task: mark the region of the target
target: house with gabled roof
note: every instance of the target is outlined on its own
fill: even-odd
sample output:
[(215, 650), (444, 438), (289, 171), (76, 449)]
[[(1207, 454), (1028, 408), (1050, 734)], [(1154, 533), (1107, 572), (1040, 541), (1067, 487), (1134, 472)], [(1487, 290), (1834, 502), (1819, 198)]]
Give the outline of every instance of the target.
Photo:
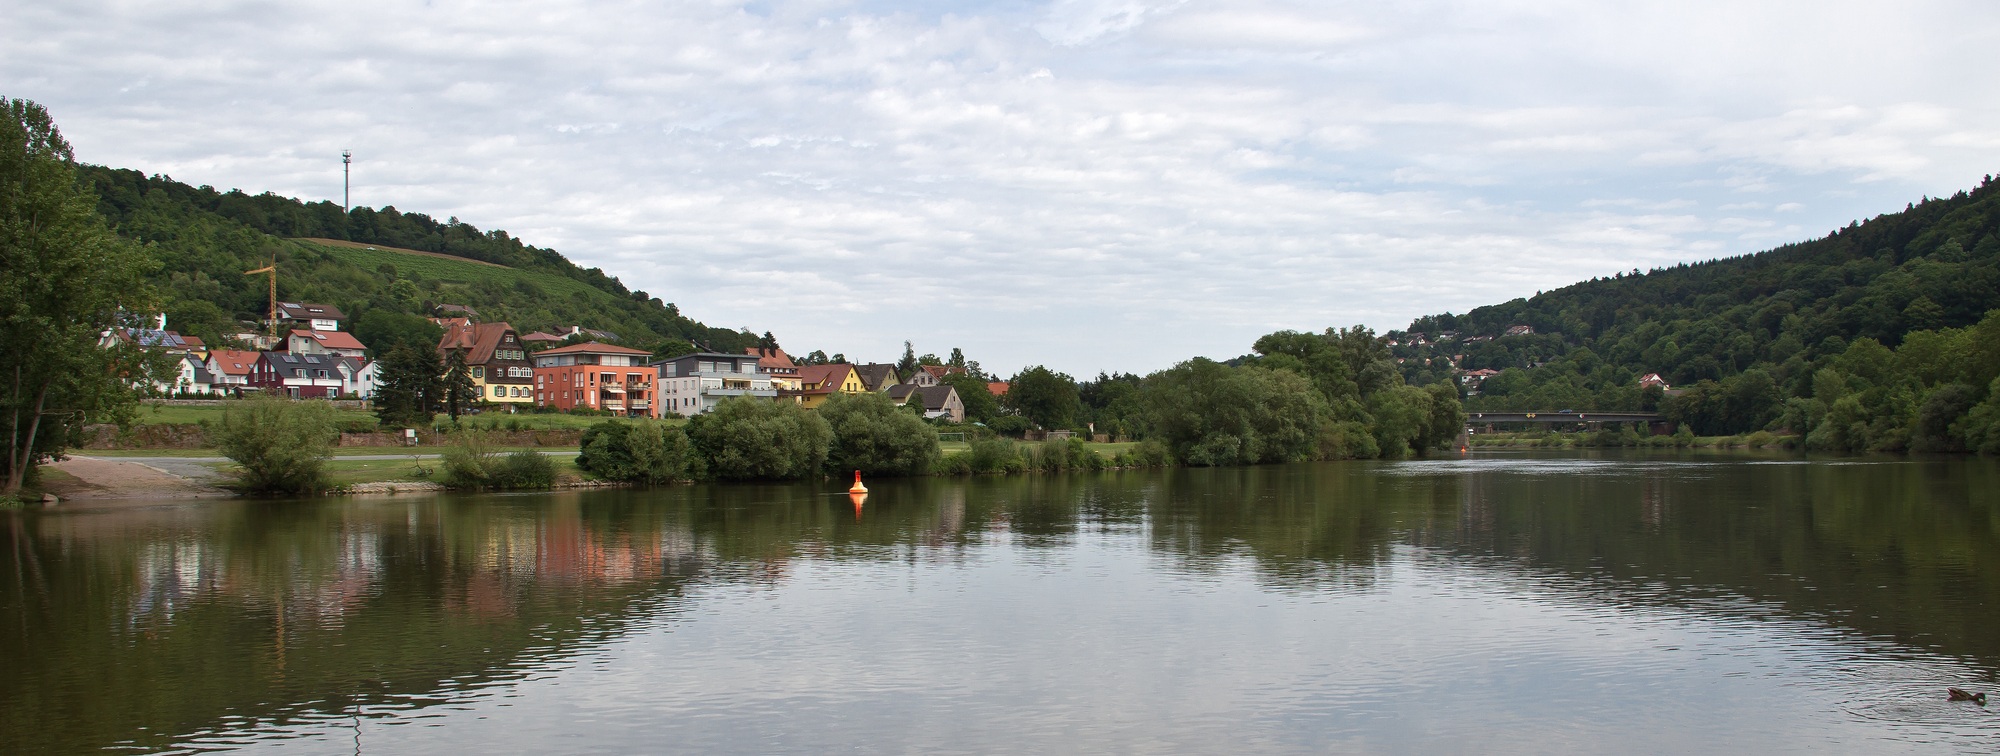
[(339, 322), (346, 318), (341, 311), (330, 305), (307, 303), (277, 302), (278, 317), (280, 321), (306, 330), (339, 331)]
[(867, 391), (882, 392), (902, 383), (897, 377), (894, 365), (888, 364), (873, 363), (856, 366), (855, 370)]
[(330, 354), (347, 357), (360, 358), (365, 356), (366, 346), (351, 334), (345, 332), (293, 329), (287, 335), (285, 351), (301, 354)]
[(302, 354), (287, 352), (259, 352), (259, 358), (249, 377), (248, 387), (274, 396), (288, 396), (295, 399), (312, 398), (333, 398), (342, 394), (343, 380), (338, 363), (342, 356), (331, 354)]
[(954, 423), (963, 422), (965, 415), (964, 405), (955, 388), (949, 385), (921, 386), (913, 384), (900, 384), (889, 389), (888, 394), (898, 405), (905, 405), (910, 402), (917, 402), (923, 407), (925, 419), (945, 418)]
[(936, 386), (942, 384), (942, 379), (948, 375), (966, 373), (966, 369), (962, 367), (935, 365), (920, 365), (908, 382), (920, 386)]
[(448, 360), (455, 351), (463, 357), (482, 401), (510, 406), (530, 406), (535, 402), (533, 389), (535, 372), (525, 346), (507, 322), (477, 323), (462, 320), (459, 324), (445, 330), (438, 347), (442, 357)]
[(769, 376), (774, 388), (778, 390), (795, 390), (799, 388), (799, 366), (780, 348), (751, 347), (746, 349), (747, 354), (758, 358), (758, 371)]
[(781, 392), (780, 396), (794, 398), (808, 408), (817, 408), (822, 405), (835, 393), (859, 394), (868, 392), (853, 365), (842, 363), (800, 367), (800, 389), (793, 391)]

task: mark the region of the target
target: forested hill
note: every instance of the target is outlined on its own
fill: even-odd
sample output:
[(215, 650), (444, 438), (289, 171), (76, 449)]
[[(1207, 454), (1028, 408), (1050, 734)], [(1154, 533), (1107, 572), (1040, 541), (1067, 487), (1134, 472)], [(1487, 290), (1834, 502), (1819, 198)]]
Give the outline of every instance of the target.
[[(1786, 416), (1788, 399), (1835, 399), (1852, 392), (1815, 384), (1830, 367), (1847, 383), (1866, 382), (1872, 388), (1930, 368), (1905, 346), (1915, 333), (1927, 350), (1935, 337), (1951, 341), (1954, 349), (1972, 349), (1999, 334), (1971, 328), (2000, 304), (2000, 188), (1990, 176), (1975, 190), (1909, 205), (1904, 211), (1857, 222), (1821, 238), (1750, 255), (1597, 279), (1459, 315), (1428, 316), (1392, 336), (1407, 373), (1417, 381), (1451, 370), (1446, 360), (1462, 354), (1461, 369), (1501, 369), (1470, 402), (1472, 407), (1630, 409), (1647, 402), (1635, 384), (1640, 375), (1656, 371), (1678, 388), (1699, 389), (1673, 407), (1708, 432), (1739, 432), (1771, 426), (1805, 432), (1820, 419)], [(1920, 375), (1913, 384), (1883, 391), (1903, 396), (1896, 407), (1877, 407), (1912, 422), (1930, 393), (1944, 384), (1963, 384), (1983, 399), (1999, 366), (1980, 365), (1976, 354), (1954, 353), (1949, 374)], [(1901, 361), (1875, 381), (1857, 374), (1880, 372), (1857, 362), (1893, 352)], [(1733, 404), (1701, 405), (1725, 387), (1741, 395)], [(1893, 448), (1898, 442), (1886, 436), (1863, 445)], [(1514, 326), (1532, 326), (1534, 334), (1505, 335)], [(1416, 334), (1425, 334), (1428, 347), (1409, 347)]]
[[(472, 306), (487, 320), (507, 320), (523, 331), (573, 325), (613, 332), (628, 346), (673, 349), (673, 343), (700, 341), (731, 352), (754, 343), (756, 338), (736, 330), (712, 328), (682, 315), (674, 304), (626, 286), (600, 269), (580, 267), (554, 250), (529, 245), (501, 230), (482, 231), (455, 218), (442, 222), (423, 214), (361, 207), (344, 214), (338, 204), (192, 186), (161, 176), (98, 166), (79, 166), (80, 175), (97, 191), (100, 211), (121, 235), (149, 244), (164, 264), (160, 273), (171, 327), (215, 342), (221, 333), (235, 330), (237, 320), (259, 320), (267, 308), (267, 279), (242, 274), (278, 259), (280, 300), (313, 301), (339, 306), (356, 322), (372, 310), (415, 315), (438, 303)], [(446, 260), (404, 255), (405, 264), (295, 240), (322, 238), (420, 251), (507, 267), (517, 273), (492, 276)]]

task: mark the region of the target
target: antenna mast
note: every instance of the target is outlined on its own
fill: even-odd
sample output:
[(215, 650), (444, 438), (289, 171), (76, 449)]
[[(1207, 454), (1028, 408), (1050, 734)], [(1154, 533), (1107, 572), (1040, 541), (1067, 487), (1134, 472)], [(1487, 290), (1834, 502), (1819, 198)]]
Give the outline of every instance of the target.
[(349, 213), (349, 195), (351, 163), (351, 150), (343, 150), (341, 154), (343, 163), (343, 214)]

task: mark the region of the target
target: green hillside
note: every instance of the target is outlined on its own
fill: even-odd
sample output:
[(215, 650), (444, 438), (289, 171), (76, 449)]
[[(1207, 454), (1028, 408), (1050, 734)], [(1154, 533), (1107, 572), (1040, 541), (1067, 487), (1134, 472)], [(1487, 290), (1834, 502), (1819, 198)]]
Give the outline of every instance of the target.
[[(1990, 176), (1974, 190), (1911, 204), (1904, 211), (1854, 223), (1824, 237), (1751, 255), (1602, 278), (1467, 312), (1419, 318), (1405, 331), (1390, 332), (1407, 377), (1418, 383), (1448, 373), (1456, 356), (1462, 369), (1500, 369), (1468, 403), (1468, 409), (1663, 409), (1704, 433), (1737, 433), (1765, 429), (1812, 433), (1815, 445), (1847, 449), (1953, 448), (1983, 444), (1987, 436), (1975, 409), (1988, 401), (2000, 372), (2000, 320), (1987, 314), (2000, 305), (2000, 188)], [(1655, 371), (1683, 391), (1667, 397), (1643, 395), (1635, 381)], [(1512, 326), (1532, 326), (1534, 334), (1505, 335)], [(1415, 334), (1425, 334), (1430, 346), (1411, 346)], [(2000, 428), (1991, 440), (2000, 451)]]
[(573, 325), (617, 333), (624, 344), (657, 351), (674, 351), (695, 340), (733, 351), (756, 342), (750, 334), (707, 326), (680, 314), (677, 307), (645, 292), (628, 290), (619, 280), (595, 268), (581, 268), (555, 251), (526, 245), (503, 231), (482, 231), (468, 224), (385, 208), (358, 208), (344, 215), (337, 204), (188, 186), (166, 177), (96, 166), (80, 166), (80, 174), (99, 196), (99, 209), (119, 234), (147, 244), (163, 264), (159, 275), (171, 327), (218, 344), (244, 321), (257, 321), (267, 309), (267, 279), (242, 273), (278, 261), (280, 300), (329, 303), (346, 311), (352, 324), (374, 313), (427, 314), (433, 304), (472, 306), (486, 320), (506, 320), (524, 332)]

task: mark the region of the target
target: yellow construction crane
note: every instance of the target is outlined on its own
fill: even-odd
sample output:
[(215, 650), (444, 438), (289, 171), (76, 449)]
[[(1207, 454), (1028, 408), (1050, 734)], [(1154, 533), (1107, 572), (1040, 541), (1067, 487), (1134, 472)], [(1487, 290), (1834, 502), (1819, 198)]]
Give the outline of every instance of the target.
[(270, 334), (273, 339), (277, 339), (278, 316), (276, 294), (277, 271), (274, 256), (271, 265), (251, 271), (246, 271), (245, 275), (269, 274), (269, 311), (267, 325), (270, 330)]

